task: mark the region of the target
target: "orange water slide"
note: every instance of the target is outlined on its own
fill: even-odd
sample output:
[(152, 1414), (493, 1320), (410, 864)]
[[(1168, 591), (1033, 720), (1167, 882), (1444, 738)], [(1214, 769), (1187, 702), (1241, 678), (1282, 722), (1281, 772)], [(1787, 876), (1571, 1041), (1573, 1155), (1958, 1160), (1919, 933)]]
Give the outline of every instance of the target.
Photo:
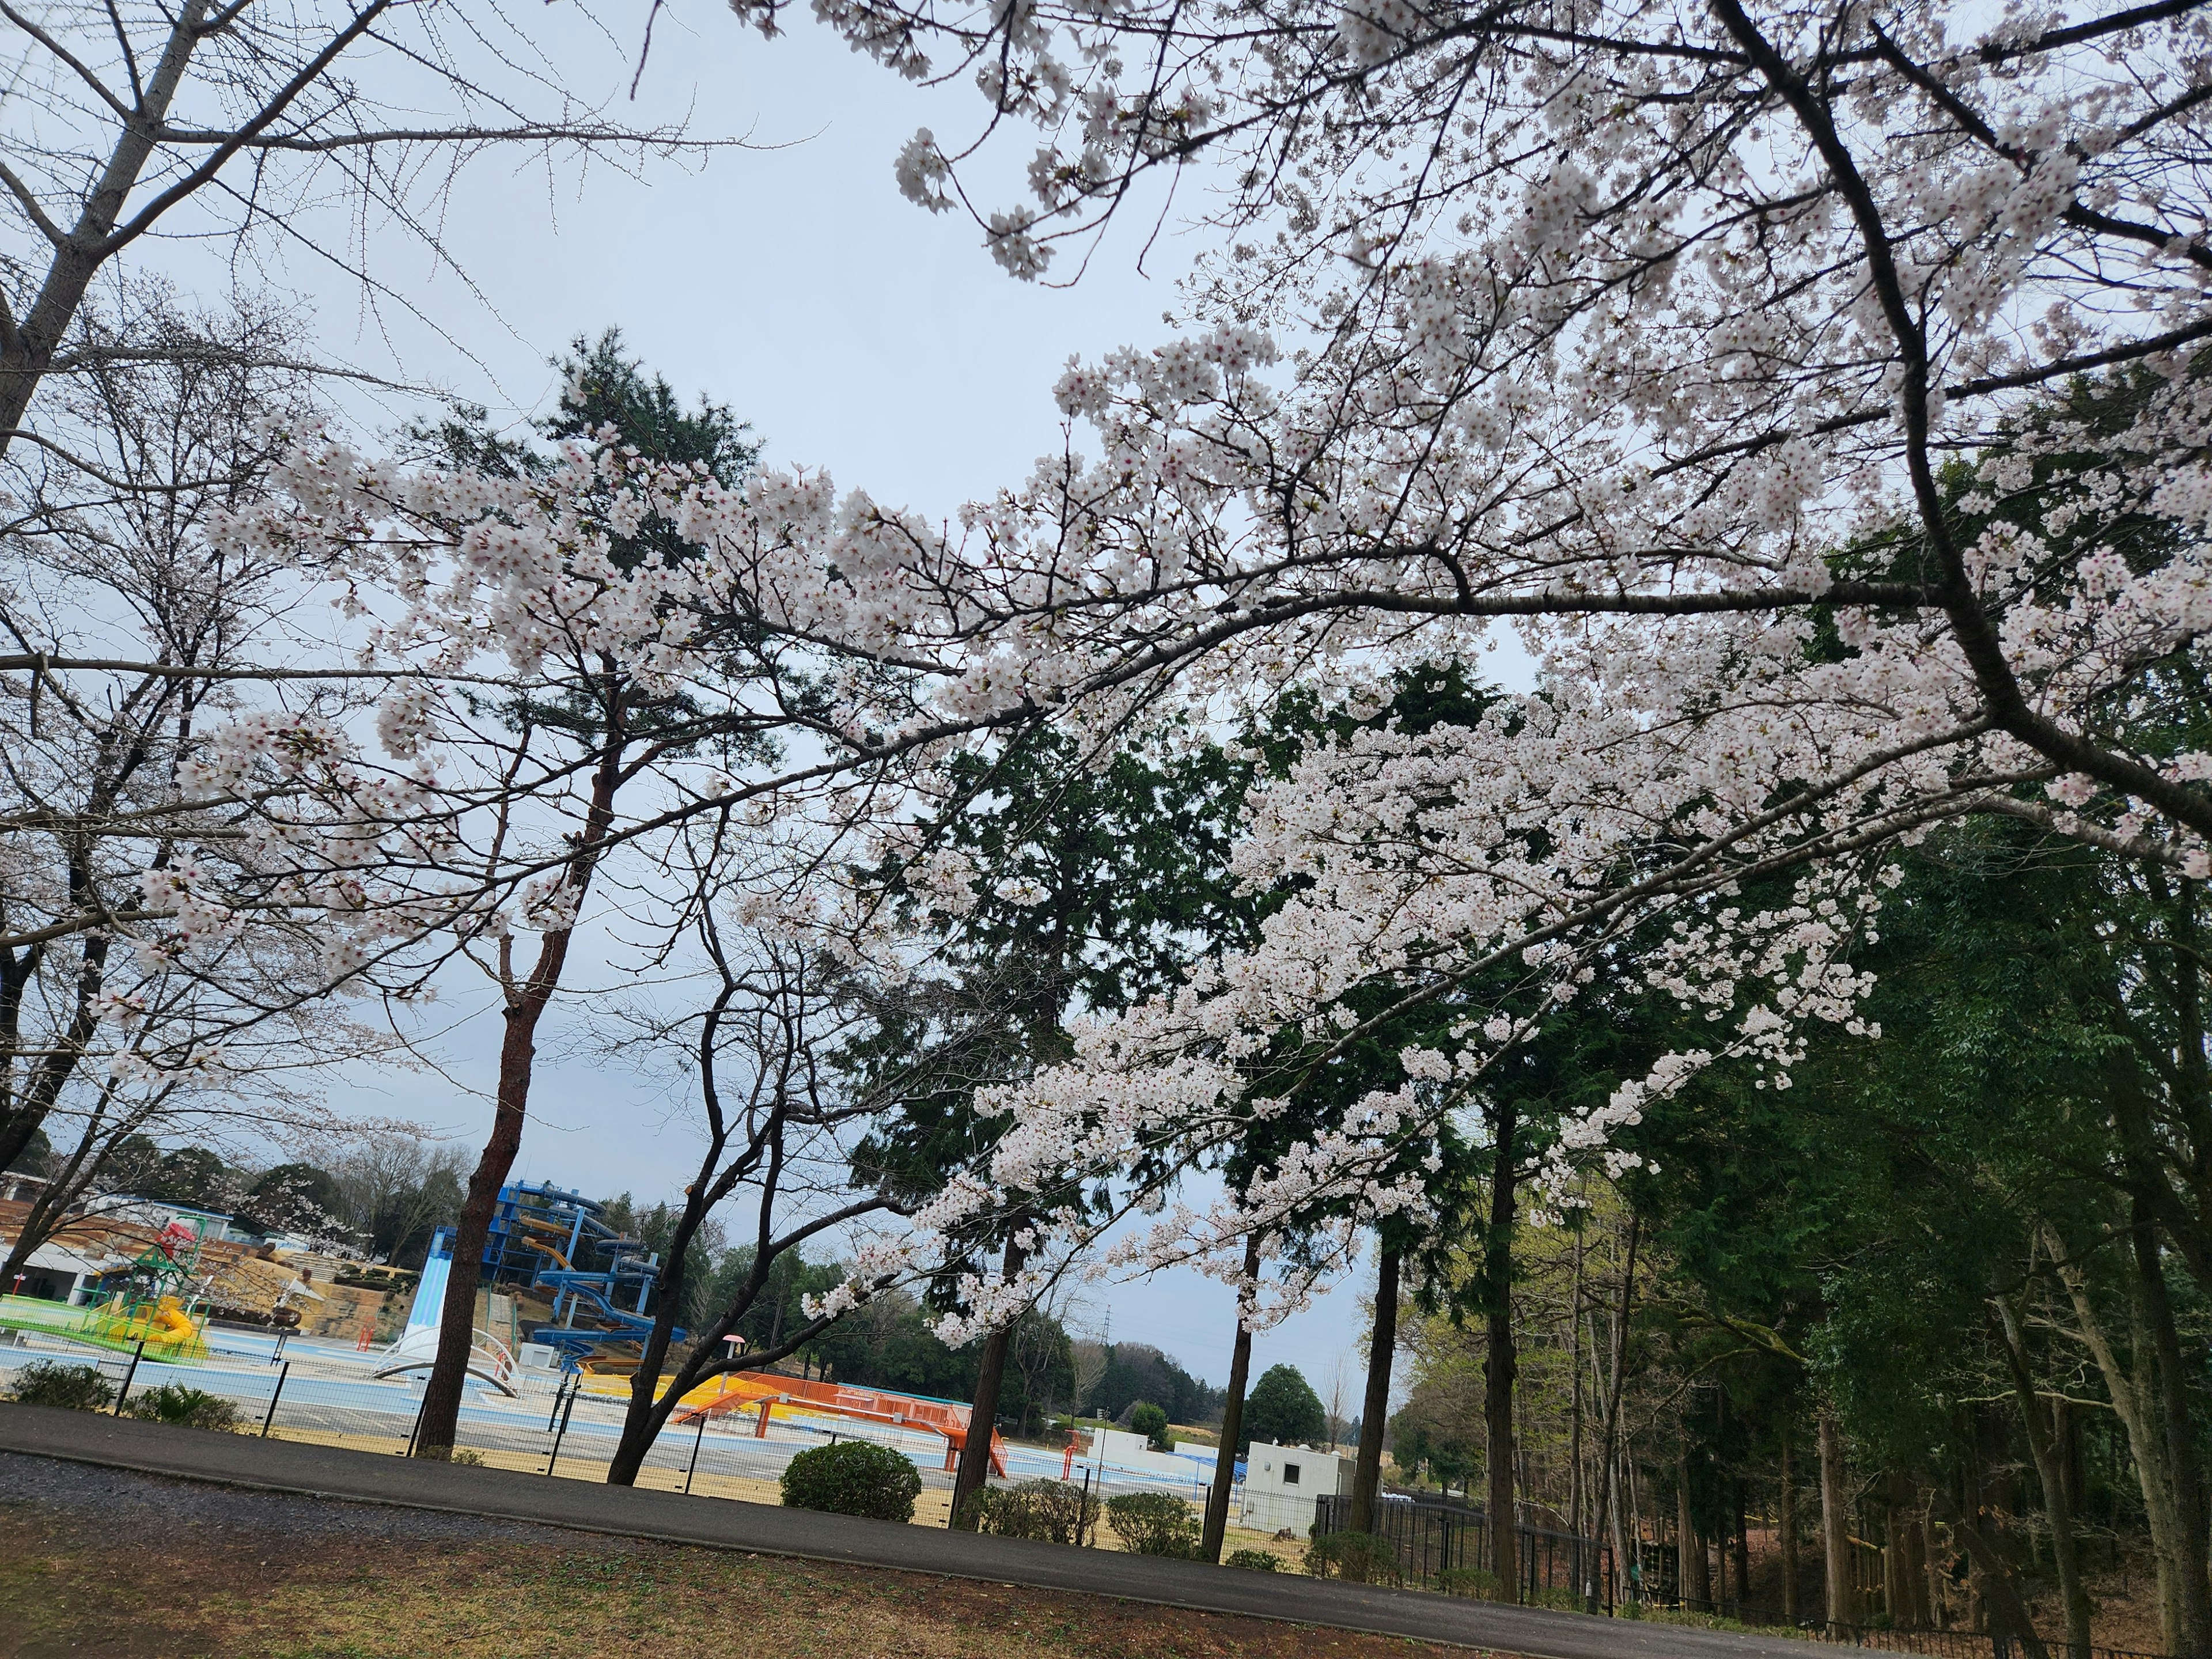
[[(740, 1372), (717, 1378), (720, 1393), (711, 1394), (704, 1387), (690, 1394), (673, 1417), (679, 1423), (781, 1407), (799, 1414), (818, 1414), (925, 1430), (942, 1435), (947, 1442), (945, 1468), (953, 1469), (969, 1432), (971, 1407), (898, 1393), (761, 1372)], [(994, 1428), (991, 1434), (989, 1461), (993, 1473), (1007, 1476), (1005, 1443)]]

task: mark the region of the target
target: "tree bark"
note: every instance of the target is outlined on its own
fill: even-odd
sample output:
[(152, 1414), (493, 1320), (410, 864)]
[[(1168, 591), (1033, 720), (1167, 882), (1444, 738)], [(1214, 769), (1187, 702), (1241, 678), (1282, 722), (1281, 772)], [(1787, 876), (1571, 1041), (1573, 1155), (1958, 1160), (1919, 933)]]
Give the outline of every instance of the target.
[(1974, 1520), (1958, 1519), (1951, 1526), (1978, 1572), (1992, 1635), (2002, 1632), (2020, 1642), (2027, 1659), (2050, 1659), (2048, 1650), (2035, 1631), (2013, 1572), (1993, 1542)]
[[(1234, 1468), (1242, 1433), (1242, 1419), (1249, 1379), (1252, 1336), (1247, 1322), (1250, 1313), (1249, 1292), (1240, 1289), (1237, 1304), (1237, 1322), (1214, 1475), (1208, 1496), (1202, 1533), (1203, 1559), (1218, 1565), (1222, 1556), (1234, 1486)], [(1248, 1285), (1256, 1279), (1260, 1266), (1261, 1237), (1256, 1234), (1247, 1239), (1243, 1277)]]
[[(1627, 1333), (1632, 1309), (1641, 1218), (1632, 1212), (1626, 1248), (1620, 1298), (1613, 1322), (1612, 1365), (1605, 1395), (1597, 1537), (1605, 1537), (1609, 1525), (1616, 1564), (1626, 1596), (1632, 1602), (1639, 1600), (1640, 1561), (1623, 1559), (1625, 1540), (1620, 1522), (1617, 1478), (1620, 1408), (1624, 1396)], [(1583, 1589), (1585, 1611), (1598, 1612), (1597, 1574), (1594, 1564)]]
[(2095, 1359), (2124, 1435), (2143, 1502), (2152, 1547), (2163, 1645), (2169, 1654), (2184, 1654), (2181, 1582), (2190, 1571), (2185, 1538), (2173, 1498), (2167, 1437), (2162, 1431), (2162, 1414), (2155, 1401), (2154, 1365), (2147, 1357), (2154, 1344), (2148, 1332), (2149, 1310), (2140, 1288), (2132, 1251), (2127, 1252), (2120, 1269), (2127, 1287), (2132, 1364), (2123, 1362), (2096, 1308), (2082, 1267), (2069, 1258), (2063, 1241), (2054, 1235), (2049, 1238), (2050, 1250), (2075, 1311), (2076, 1336)]
[(1373, 1533), (1380, 1492), (1381, 1462), (1386, 1435), (1389, 1400), (1396, 1338), (1401, 1256), (1397, 1250), (1385, 1247), (1379, 1250), (1378, 1276), (1367, 1370), (1361, 1431), (1355, 1463), (1351, 1529), (1362, 1533)]
[(99, 178), (82, 203), (76, 222), (52, 246), (52, 257), (39, 293), (20, 325), (0, 328), (0, 456), (4, 456), (95, 275), (114, 250), (111, 241), (125, 205), (150, 157), (206, 26), (210, 0), (187, 0), (176, 15), (161, 58), (123, 125)]
[(526, 990), (506, 1009), (493, 1127), (472, 1172), (456, 1227), (435, 1357), (419, 1413), (416, 1455), (443, 1460), (451, 1455), (473, 1334), (475, 1310), (489, 1222), (520, 1145), (534, 1061), (534, 1035), (565, 961), (571, 931), (545, 934)]
[(2169, 1480), (2179, 1548), (2176, 1576), (2177, 1642), (2172, 1652), (2192, 1659), (2212, 1654), (2212, 1579), (2208, 1578), (2208, 1542), (2204, 1503), (2187, 1392), (2187, 1373), (2165, 1283), (2160, 1245), (2154, 1225), (2139, 1198), (2133, 1207), (2130, 1236), (2136, 1274), (2155, 1361), (2157, 1403), (2170, 1471)]
[(626, 747), (622, 684), (611, 674), (603, 698), (606, 725), (585, 822), (565, 868), (565, 880), (574, 891), (570, 926), (542, 934), (538, 959), (526, 981), (507, 990), (493, 1127), (472, 1172), (457, 1225), (435, 1356), (418, 1416), (417, 1455), (439, 1459), (450, 1457), (471, 1344), (475, 1305), (489, 1222), (520, 1147), (534, 1065), (536, 1030), (558, 985), (573, 936), (573, 915), (582, 908), (599, 854), (611, 827)]
[(1509, 1604), (1521, 1601), (1516, 1527), (1514, 1409), (1517, 1365), (1511, 1309), (1512, 1245), (1517, 1177), (1517, 1106), (1510, 1100), (1499, 1104), (1493, 1124), (1495, 1156), (1484, 1259), (1485, 1291), (1487, 1301), (1485, 1397), (1487, 1521), (1492, 1541), (1492, 1570), (1499, 1581), (1499, 1596)]
[(2063, 1444), (2050, 1425), (2029, 1365), (2022, 1318), (2007, 1297), (1994, 1297), (2002, 1341), (2043, 1496), (2051, 1539), (2069, 1659), (2090, 1659), (2092, 1602), (2081, 1579), (2077, 1532), (2064, 1465)]
[(1711, 1612), (1713, 1607), (1712, 1585), (1705, 1539), (1697, 1528), (1691, 1498), (1688, 1455), (1686, 1448), (1677, 1466), (1678, 1595), (1686, 1609)]
[(1734, 1584), (1735, 1607), (1739, 1618), (1743, 1608), (1749, 1604), (1749, 1569), (1746, 1495), (1741, 1472), (1732, 1477), (1735, 1570)]
[(1838, 1423), (1832, 1410), (1823, 1409), (1819, 1419), (1819, 1441), (1824, 1550), (1825, 1615), (1831, 1636), (1841, 1640), (1847, 1626), (1856, 1623), (1850, 1573), (1850, 1543), (1848, 1528), (1848, 1480)]
[[(978, 1376), (967, 1433), (958, 1460), (952, 1496), (952, 1524), (955, 1528), (974, 1530), (975, 1516), (963, 1513), (972, 1496), (984, 1488), (989, 1475), (989, 1455), (1012, 1328), (1005, 1326), (987, 1334), (979, 1358)], [(1026, 1255), (1017, 1242), (1008, 1238), (1002, 1260), (1002, 1280), (1011, 1281), (1022, 1267)]]
[(1790, 1423), (1785, 1420), (1780, 1431), (1778, 1518), (1781, 1569), (1781, 1609), (1784, 1622), (1794, 1627), (1797, 1620), (1798, 1544), (1796, 1512), (1796, 1500), (1793, 1462), (1793, 1439)]

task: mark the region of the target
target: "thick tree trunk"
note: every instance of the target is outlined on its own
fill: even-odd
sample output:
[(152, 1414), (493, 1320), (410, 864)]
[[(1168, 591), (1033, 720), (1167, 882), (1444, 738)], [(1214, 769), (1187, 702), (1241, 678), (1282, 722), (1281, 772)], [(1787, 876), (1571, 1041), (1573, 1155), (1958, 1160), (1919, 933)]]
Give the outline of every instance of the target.
[(2032, 1455), (2036, 1467), (2051, 1535), (2069, 1659), (2089, 1659), (2093, 1603), (2081, 1580), (2077, 1531), (2069, 1493), (2062, 1440), (2053, 1433), (2029, 1364), (2023, 1321), (2008, 1299), (2001, 1296), (1995, 1299), (2004, 1346)]
[(1992, 1636), (2002, 1634), (2019, 1643), (2027, 1659), (2050, 1659), (2048, 1650), (2034, 1629), (2015, 1577), (1994, 1542), (1975, 1521), (1954, 1519), (1951, 1528), (1978, 1571)]
[[(1242, 1420), (1249, 1378), (1252, 1338), (1247, 1322), (1250, 1313), (1248, 1294), (1241, 1291), (1237, 1300), (1237, 1322), (1214, 1475), (1208, 1496), (1202, 1534), (1203, 1559), (1218, 1565), (1222, 1556), (1234, 1486), (1234, 1468), (1242, 1433)], [(1255, 1279), (1260, 1267), (1260, 1237), (1256, 1234), (1248, 1239), (1244, 1259), (1244, 1279), (1248, 1285)]]
[(1368, 1363), (1361, 1431), (1355, 1463), (1352, 1509), (1352, 1530), (1372, 1534), (1380, 1493), (1381, 1462), (1387, 1431), (1387, 1418), (1396, 1335), (1401, 1257), (1396, 1250), (1383, 1247), (1379, 1252), (1378, 1276)]
[(2208, 1579), (2208, 1542), (2204, 1501), (2187, 1391), (2187, 1373), (2164, 1279), (2160, 1243), (2155, 1229), (2139, 1199), (2133, 1210), (2132, 1249), (2141, 1301), (2155, 1358), (2156, 1401), (2169, 1468), (2168, 1480), (2178, 1547), (2175, 1578), (2176, 1642), (2171, 1651), (2183, 1659), (2204, 1659), (2212, 1655), (2212, 1579)]
[[(470, 1181), (457, 1225), (435, 1356), (418, 1416), (417, 1455), (442, 1459), (451, 1455), (474, 1328), (474, 1313), (489, 1222), (519, 1151), (534, 1066), (534, 1033), (558, 985), (574, 933), (572, 926), (543, 934), (537, 961), (523, 984), (508, 987), (493, 1126)], [(581, 908), (600, 849), (611, 826), (625, 753), (621, 687), (611, 677), (602, 703), (607, 713), (607, 730), (597, 764), (586, 820), (564, 871), (574, 893), (572, 916)]]
[(1791, 1424), (1785, 1419), (1780, 1431), (1779, 1462), (1778, 1522), (1781, 1579), (1781, 1609), (1784, 1623), (1795, 1627), (1797, 1615), (1798, 1541), (1797, 1536)]
[(1929, 1593), (1930, 1578), (1925, 1508), (1918, 1483), (1909, 1471), (1899, 1470), (1892, 1473), (1891, 1495), (1893, 1516), (1900, 1501), (1905, 1507), (1899, 1533), (1903, 1553), (1902, 1578), (1904, 1601), (1901, 1607), (1892, 1607), (1893, 1622), (1906, 1629), (1926, 1629), (1933, 1626)]
[(1509, 1603), (1521, 1601), (1515, 1468), (1515, 1401), (1517, 1364), (1511, 1309), (1513, 1229), (1516, 1208), (1517, 1109), (1510, 1100), (1498, 1107), (1494, 1126), (1495, 1158), (1485, 1253), (1485, 1291), (1487, 1302), (1485, 1398), (1487, 1521), (1492, 1541), (1492, 1569), (1499, 1581), (1501, 1598)]
[(528, 991), (507, 1006), (492, 1128), (471, 1177), (453, 1239), (435, 1357), (418, 1416), (416, 1455), (442, 1459), (451, 1455), (475, 1326), (475, 1312), (490, 1218), (520, 1148), (534, 1060), (534, 1034), (564, 962), (570, 934), (567, 930), (544, 936)]
[[(953, 1528), (974, 1530), (975, 1518), (969, 1500), (987, 1485), (990, 1468), (989, 1456), (1011, 1334), (1011, 1327), (992, 1330), (985, 1340), (979, 1358), (978, 1376), (967, 1434), (959, 1456), (951, 1500)], [(1008, 1239), (1002, 1261), (1002, 1280), (1011, 1281), (1024, 1264), (1025, 1254), (1017, 1242)]]
[(2161, 1428), (2162, 1415), (2154, 1404), (2154, 1366), (2147, 1356), (2154, 1343), (2148, 1333), (2148, 1311), (2130, 1251), (2122, 1271), (2128, 1287), (2132, 1363), (2123, 1363), (2093, 1299), (2082, 1269), (2069, 1261), (2063, 1241), (2053, 1236), (2048, 1243), (2075, 1315), (2075, 1334), (2094, 1358), (2126, 1437), (2150, 1534), (2163, 1646), (2169, 1654), (2182, 1655), (2181, 1581), (2189, 1570), (2170, 1480), (2167, 1439)]
[(1732, 1480), (1735, 1569), (1734, 1578), (1735, 1598), (1738, 1614), (1749, 1602), (1749, 1565), (1745, 1488), (1741, 1477), (1739, 1474)]
[(1823, 1409), (1818, 1423), (1824, 1552), (1825, 1615), (1831, 1636), (1841, 1639), (1845, 1627), (1857, 1623), (1850, 1574), (1850, 1543), (1848, 1527), (1849, 1489), (1839, 1426), (1833, 1411)]
[(1695, 1611), (1712, 1611), (1713, 1589), (1705, 1539), (1697, 1528), (1692, 1502), (1687, 1452), (1678, 1460), (1677, 1473), (1678, 1594), (1684, 1607)]
[[(1626, 1242), (1620, 1302), (1614, 1315), (1610, 1373), (1607, 1382), (1604, 1402), (1597, 1537), (1605, 1538), (1609, 1528), (1613, 1555), (1626, 1595), (1632, 1602), (1638, 1601), (1638, 1562), (1626, 1554), (1620, 1512), (1618, 1482), (1620, 1408), (1624, 1395), (1627, 1332), (1632, 1311), (1641, 1218), (1632, 1213)], [(1599, 1609), (1598, 1564), (1589, 1563), (1582, 1594), (1585, 1610), (1595, 1614)]]

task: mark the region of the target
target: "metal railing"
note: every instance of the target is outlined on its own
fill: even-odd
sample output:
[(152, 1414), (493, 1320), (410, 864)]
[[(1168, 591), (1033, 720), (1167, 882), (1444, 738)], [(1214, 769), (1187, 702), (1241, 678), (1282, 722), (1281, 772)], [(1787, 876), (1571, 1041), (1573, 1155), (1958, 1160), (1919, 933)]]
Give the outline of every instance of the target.
[[(1471, 1569), (1495, 1572), (1496, 1555), (1486, 1510), (1446, 1500), (1392, 1493), (1379, 1499), (1372, 1534), (1395, 1547), (1400, 1567), (1409, 1581), (1425, 1588), (1435, 1585), (1445, 1572)], [(1522, 1601), (1537, 1604), (1578, 1603), (1594, 1589), (1602, 1607), (1610, 1613), (1618, 1596), (1615, 1565), (1611, 1549), (1597, 1540), (1523, 1522), (1514, 1527), (1516, 1571)], [(1351, 1498), (1330, 1493), (1316, 1499), (1316, 1536), (1350, 1530)]]

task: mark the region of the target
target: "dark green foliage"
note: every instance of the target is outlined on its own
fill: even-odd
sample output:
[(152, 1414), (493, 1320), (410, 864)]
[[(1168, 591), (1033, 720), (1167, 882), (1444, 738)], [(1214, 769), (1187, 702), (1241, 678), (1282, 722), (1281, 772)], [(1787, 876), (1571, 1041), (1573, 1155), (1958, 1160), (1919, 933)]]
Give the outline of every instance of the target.
[(1150, 1402), (1159, 1406), (1170, 1421), (1203, 1425), (1218, 1416), (1225, 1397), (1224, 1392), (1188, 1374), (1177, 1362), (1151, 1344), (1125, 1342), (1108, 1346), (1106, 1369), (1082, 1407), (1095, 1415), (1117, 1420), (1133, 1403)]
[(16, 1371), (9, 1396), (18, 1403), (64, 1409), (97, 1411), (112, 1404), (116, 1391), (93, 1366), (39, 1359)]
[(1133, 1431), (1146, 1436), (1152, 1449), (1171, 1451), (1175, 1442), (1167, 1431), (1170, 1419), (1167, 1412), (1158, 1406), (1147, 1401), (1135, 1405), (1132, 1411), (1130, 1426)]
[[(866, 1310), (835, 1324), (800, 1350), (795, 1358), (836, 1381), (957, 1401), (974, 1399), (981, 1342), (950, 1348), (931, 1331), (922, 1305), (901, 1291), (875, 1300)], [(1023, 1316), (1012, 1330), (1000, 1401), (1000, 1419), (1015, 1433), (1042, 1427), (1050, 1412), (1066, 1408), (1073, 1395), (1073, 1355), (1068, 1334), (1057, 1321), (1033, 1310)], [(762, 1296), (739, 1321), (737, 1328), (756, 1348), (805, 1323), (801, 1298), (807, 1292), (823, 1292), (842, 1280), (845, 1270), (839, 1263), (805, 1264), (793, 1250), (777, 1259)], [(708, 1305), (722, 1306), (751, 1263), (750, 1248), (740, 1248), (722, 1257), (708, 1294)]]
[(1350, 1583), (1402, 1585), (1404, 1574), (1395, 1547), (1387, 1540), (1367, 1534), (1346, 1532), (1327, 1534), (1313, 1540), (1307, 1548), (1305, 1565), (1308, 1574), (1321, 1578), (1335, 1577)]
[[(1480, 1443), (1462, 1426), (1477, 1419), (1480, 1400), (1438, 1400), (1438, 1388), (1417, 1388), (1406, 1407), (1390, 1419), (1390, 1451), (1396, 1467), (1412, 1475), (1425, 1474), (1442, 1487), (1465, 1486), (1481, 1468)], [(1448, 1382), (1469, 1393), (1466, 1378), (1451, 1377)]]
[(182, 1384), (166, 1383), (145, 1390), (133, 1396), (124, 1407), (125, 1414), (144, 1420), (155, 1421), (175, 1426), (227, 1431), (237, 1428), (240, 1418), (235, 1406), (227, 1400)]
[(1263, 1374), (1249, 1392), (1242, 1420), (1238, 1453), (1245, 1452), (1254, 1442), (1286, 1445), (1308, 1445), (1326, 1441), (1328, 1434), (1327, 1414), (1321, 1401), (1296, 1366), (1279, 1363)]
[(1267, 1551), (1243, 1548), (1229, 1553), (1222, 1564), (1226, 1566), (1243, 1570), (1273, 1573), (1281, 1571), (1281, 1564), (1278, 1557)]
[(8, 1166), (8, 1172), (42, 1177), (48, 1174), (52, 1159), (52, 1144), (43, 1128), (34, 1128), (22, 1149)]
[(1200, 1541), (1200, 1522), (1188, 1504), (1179, 1497), (1158, 1492), (1121, 1494), (1108, 1500), (1106, 1509), (1107, 1522), (1131, 1553), (1177, 1559), (1194, 1559)]
[(1013, 1486), (984, 1488), (971, 1495), (963, 1512), (975, 1530), (1000, 1536), (1067, 1545), (1080, 1544), (1086, 1532), (1095, 1528), (1102, 1504), (1096, 1494), (1086, 1496), (1080, 1485), (1041, 1478)]
[(276, 1165), (258, 1177), (249, 1188), (236, 1216), (241, 1225), (260, 1234), (292, 1233), (319, 1238), (335, 1229), (344, 1202), (335, 1178), (319, 1168), (302, 1162)]
[(149, 1138), (134, 1134), (119, 1146), (112, 1164), (119, 1188), (133, 1196), (161, 1203), (221, 1213), (234, 1212), (244, 1185), (239, 1175), (227, 1167), (217, 1153), (201, 1146), (184, 1146), (162, 1153)]
[(1499, 1598), (1504, 1584), (1495, 1573), (1481, 1568), (1463, 1566), (1444, 1569), (1435, 1576), (1435, 1586), (1444, 1594), (1486, 1600)]
[(846, 1441), (801, 1452), (790, 1462), (781, 1478), (782, 1501), (787, 1506), (899, 1522), (909, 1522), (922, 1485), (920, 1474), (909, 1459), (893, 1450), (860, 1441)]

